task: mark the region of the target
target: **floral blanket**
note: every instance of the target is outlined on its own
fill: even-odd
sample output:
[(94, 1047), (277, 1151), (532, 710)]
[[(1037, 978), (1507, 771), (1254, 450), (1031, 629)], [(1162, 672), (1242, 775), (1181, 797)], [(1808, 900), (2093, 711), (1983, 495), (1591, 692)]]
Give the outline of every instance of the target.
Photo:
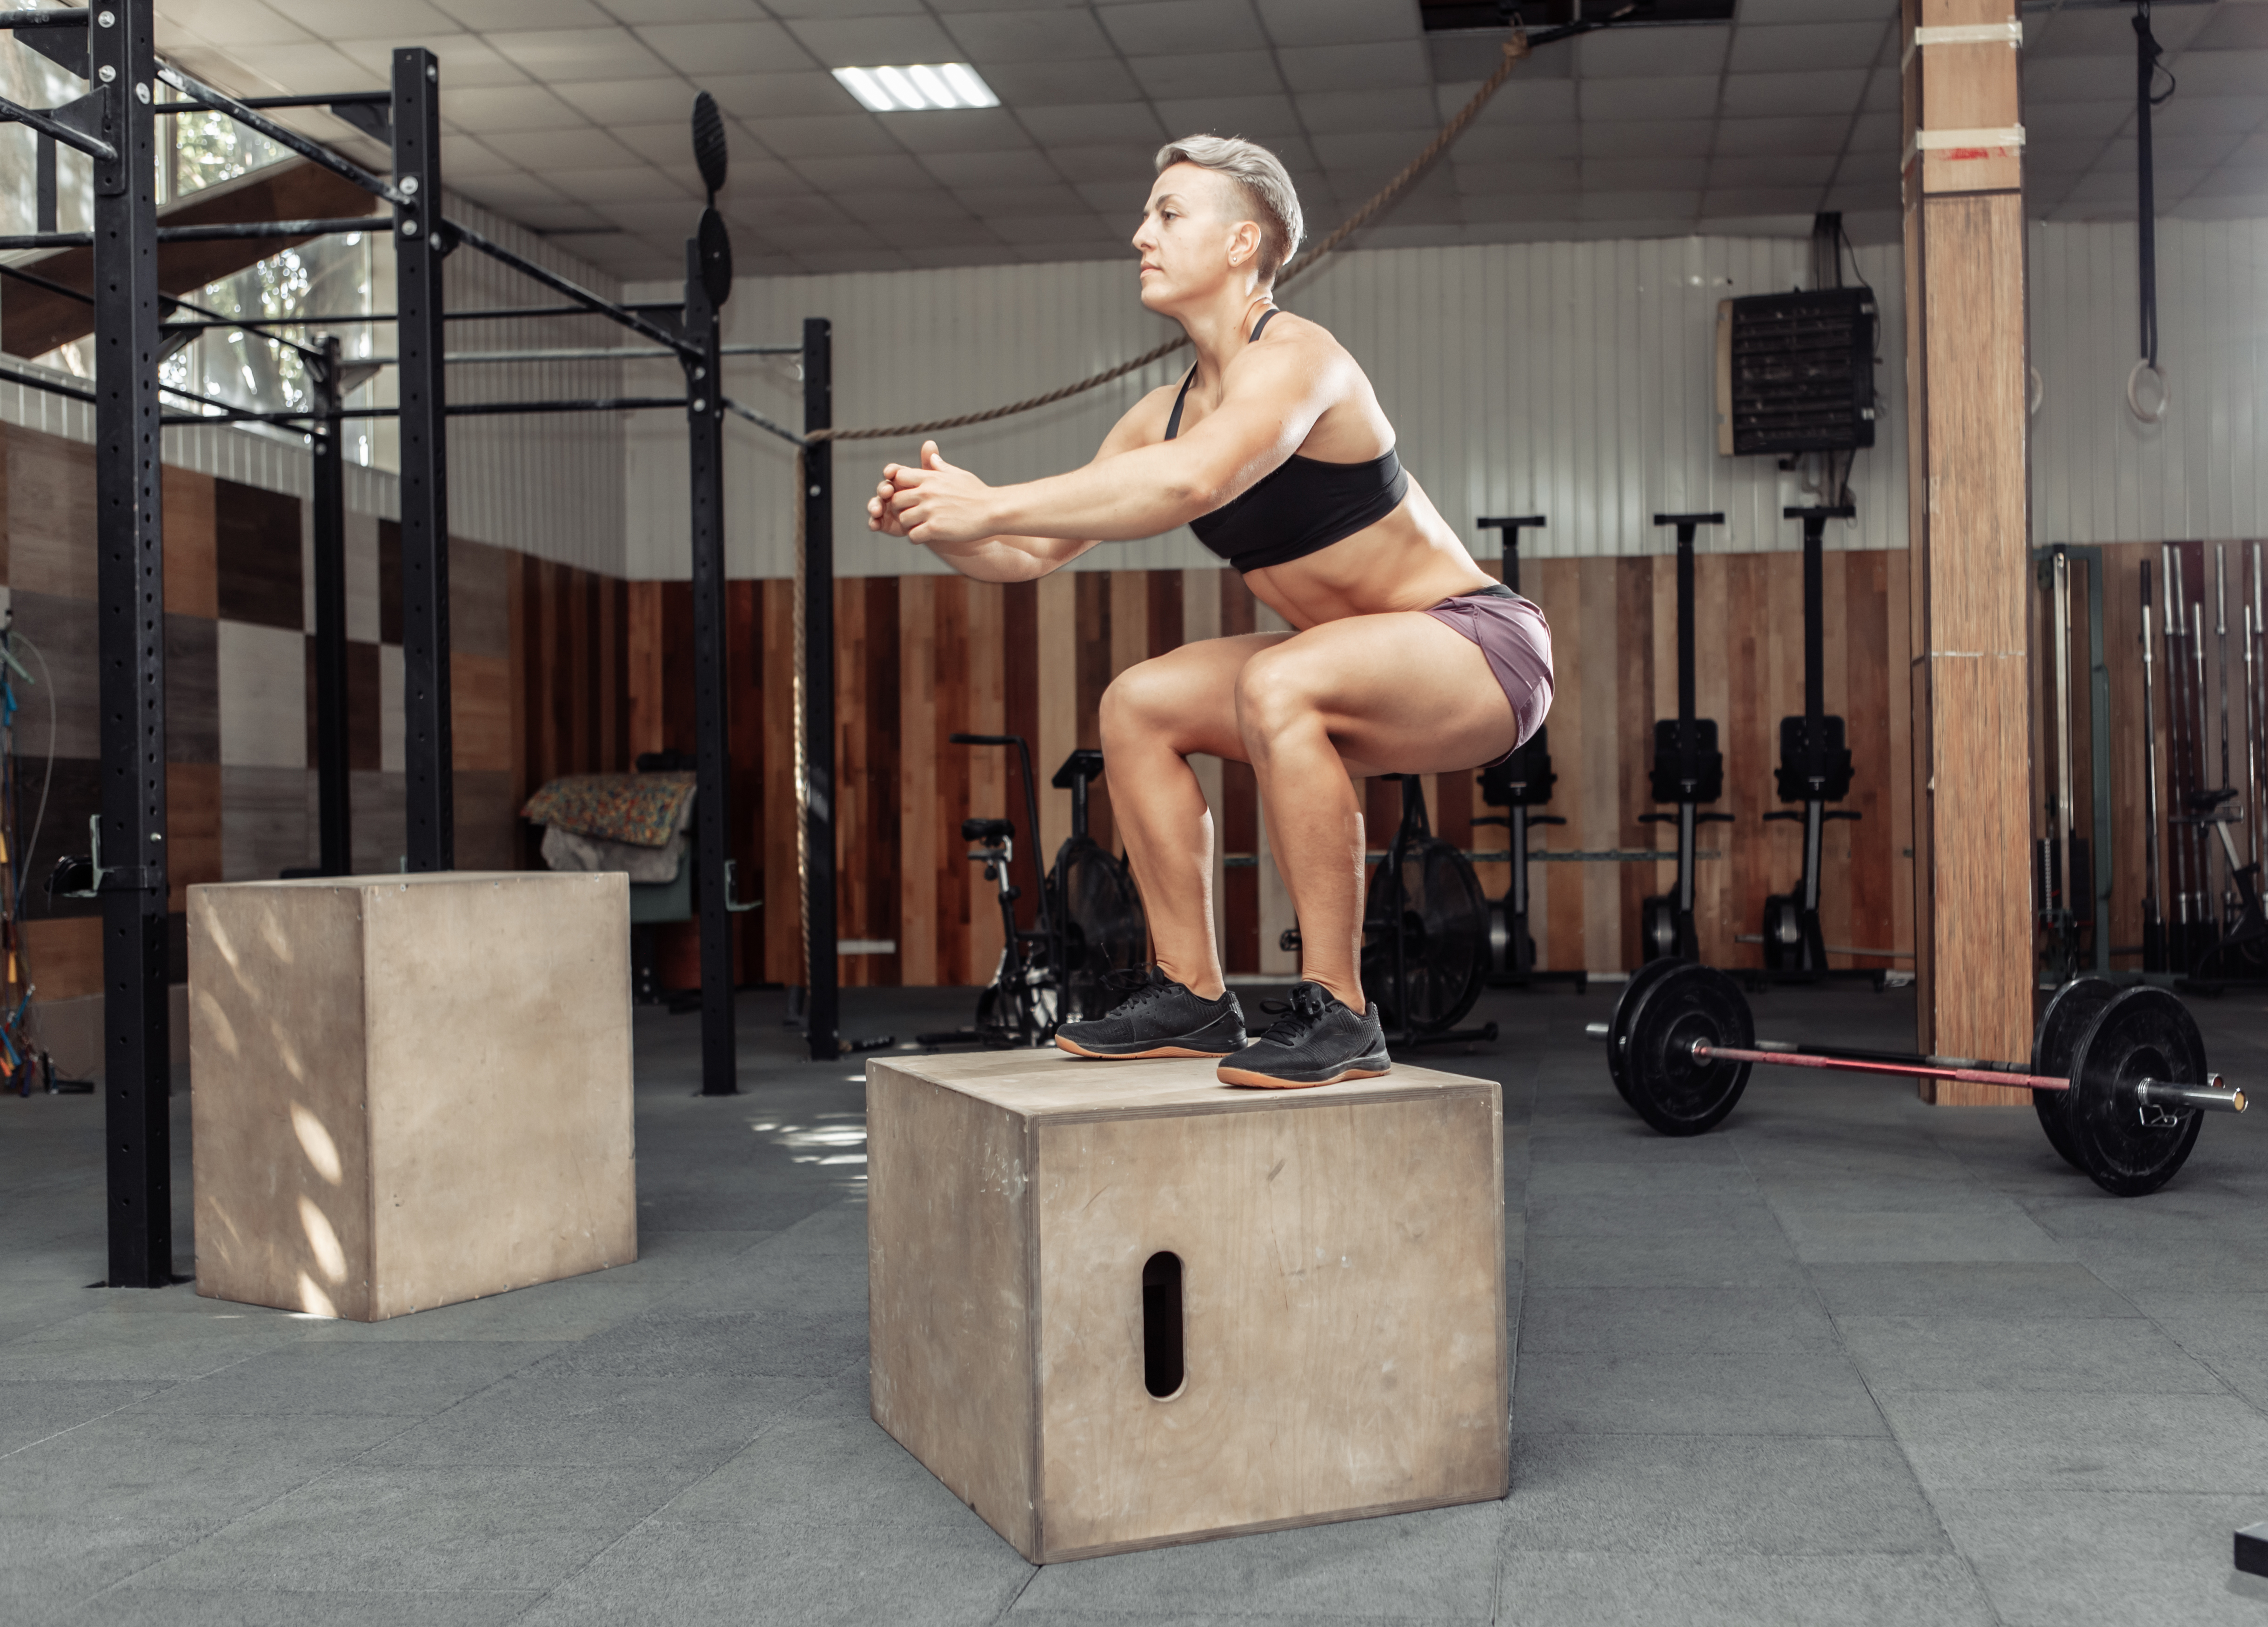
[(657, 848), (666, 846), (680, 832), (694, 797), (695, 776), (689, 773), (571, 775), (549, 781), (534, 794), (522, 810), (522, 816), (533, 822), (575, 835)]

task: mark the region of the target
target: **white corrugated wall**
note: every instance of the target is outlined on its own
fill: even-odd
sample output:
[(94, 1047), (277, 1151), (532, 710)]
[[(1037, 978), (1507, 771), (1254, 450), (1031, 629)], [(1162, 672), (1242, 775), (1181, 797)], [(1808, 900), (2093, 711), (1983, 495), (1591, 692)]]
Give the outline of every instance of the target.
[[(1285, 305), (1329, 327), (1368, 371), (1396, 428), (1403, 460), (1452, 525), (1484, 554), (1495, 547), (1471, 525), (1478, 514), (1545, 512), (1550, 529), (1523, 547), (1537, 556), (1640, 553), (1667, 546), (1649, 521), (1655, 511), (1724, 508), (1729, 523), (1704, 546), (1736, 550), (1799, 545), (1781, 507), (1808, 499), (1771, 460), (1723, 460), (1715, 453), (1714, 323), (1719, 299), (1800, 285), (1810, 252), (1802, 239), (1689, 239), (1351, 251), (1287, 292)], [(726, 314), (734, 342), (794, 342), (806, 315), (833, 319), (837, 423), (879, 424), (951, 416), (1045, 392), (1146, 350), (1171, 330), (1140, 308), (1128, 262), (752, 279), (738, 284)], [(1029, 478), (1084, 462), (1140, 391), (1179, 378), (1185, 356), (1054, 408), (940, 436), (946, 455), (996, 482)], [(1852, 476), (1862, 519), (1835, 535), (1835, 546), (1883, 546), (1904, 541), (1901, 335), (1894, 247), (1861, 251), (1859, 271), (1886, 291), (1878, 443)], [(779, 576), (792, 570), (790, 449), (737, 421), (728, 430), (728, 549), (733, 575)], [(646, 414), (630, 429), (630, 566), (634, 576), (688, 575), (682, 416)], [(837, 450), (836, 569), (846, 576), (942, 569), (926, 553), (866, 534), (861, 509), (871, 477), (885, 459), (915, 454), (910, 442), (846, 444)], [(728, 361), (728, 390), (749, 406), (792, 426), (800, 423), (800, 392), (792, 361)], [(1176, 568), (1218, 563), (1188, 532), (1092, 551), (1081, 569)], [(656, 284), (632, 287), (632, 298), (665, 297)]]

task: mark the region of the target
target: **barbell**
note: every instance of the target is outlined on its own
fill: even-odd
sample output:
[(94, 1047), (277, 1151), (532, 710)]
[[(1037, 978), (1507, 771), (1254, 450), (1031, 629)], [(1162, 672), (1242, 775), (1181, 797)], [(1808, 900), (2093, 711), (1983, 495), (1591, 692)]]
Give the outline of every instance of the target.
[(2077, 977), (2058, 990), (2041, 1018), (2029, 1064), (1756, 1041), (1747, 998), (1726, 974), (1685, 960), (1649, 961), (1625, 986), (1611, 1022), (1587, 1025), (1589, 1035), (1607, 1042), (1609, 1074), (1624, 1100), (1656, 1130), (1676, 1137), (1704, 1133), (1732, 1112), (1756, 1064), (1944, 1079), (2029, 1090), (2044, 1133), (2059, 1154), (2106, 1190), (2124, 1197), (2153, 1192), (2177, 1173), (2196, 1143), (2204, 1111), (2242, 1112), (2247, 1098), (2207, 1070), (2202, 1038), (2186, 1007), (2168, 991), (2153, 986), (2119, 987), (2100, 977)]

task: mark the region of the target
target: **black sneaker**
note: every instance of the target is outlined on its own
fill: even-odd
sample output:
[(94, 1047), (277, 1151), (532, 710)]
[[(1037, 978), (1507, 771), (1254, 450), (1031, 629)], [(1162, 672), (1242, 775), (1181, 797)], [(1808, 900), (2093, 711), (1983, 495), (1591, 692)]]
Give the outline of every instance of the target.
[(1245, 1047), (1246, 1036), (1241, 1011), (1233, 991), (1226, 991), (1216, 1000), (1205, 1001), (1153, 966), (1138, 975), (1115, 975), (1109, 986), (1130, 990), (1127, 998), (1101, 1018), (1064, 1024), (1057, 1034), (1057, 1047), (1074, 1055), (1098, 1059), (1120, 1059), (1228, 1056)]
[(1385, 1075), (1391, 1066), (1375, 1002), (1359, 1015), (1315, 982), (1296, 983), (1287, 1003), (1265, 1002), (1263, 1009), (1282, 1014), (1269, 1029), (1217, 1071), (1221, 1083), (1266, 1088), (1302, 1088)]

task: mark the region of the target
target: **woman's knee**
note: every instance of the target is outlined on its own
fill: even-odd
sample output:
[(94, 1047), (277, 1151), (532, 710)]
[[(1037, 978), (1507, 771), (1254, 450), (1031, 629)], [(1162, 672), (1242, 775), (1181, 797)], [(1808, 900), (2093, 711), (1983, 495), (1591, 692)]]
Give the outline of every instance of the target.
[(1238, 727), (1248, 747), (1259, 750), (1287, 732), (1312, 723), (1319, 717), (1319, 696), (1309, 661), (1269, 651), (1247, 662), (1239, 675), (1235, 696)]
[(1105, 688), (1099, 707), (1099, 722), (1106, 745), (1116, 740), (1122, 747), (1170, 733), (1174, 712), (1168, 692), (1172, 686), (1164, 675), (1156, 670), (1156, 660), (1140, 662), (1121, 672)]

